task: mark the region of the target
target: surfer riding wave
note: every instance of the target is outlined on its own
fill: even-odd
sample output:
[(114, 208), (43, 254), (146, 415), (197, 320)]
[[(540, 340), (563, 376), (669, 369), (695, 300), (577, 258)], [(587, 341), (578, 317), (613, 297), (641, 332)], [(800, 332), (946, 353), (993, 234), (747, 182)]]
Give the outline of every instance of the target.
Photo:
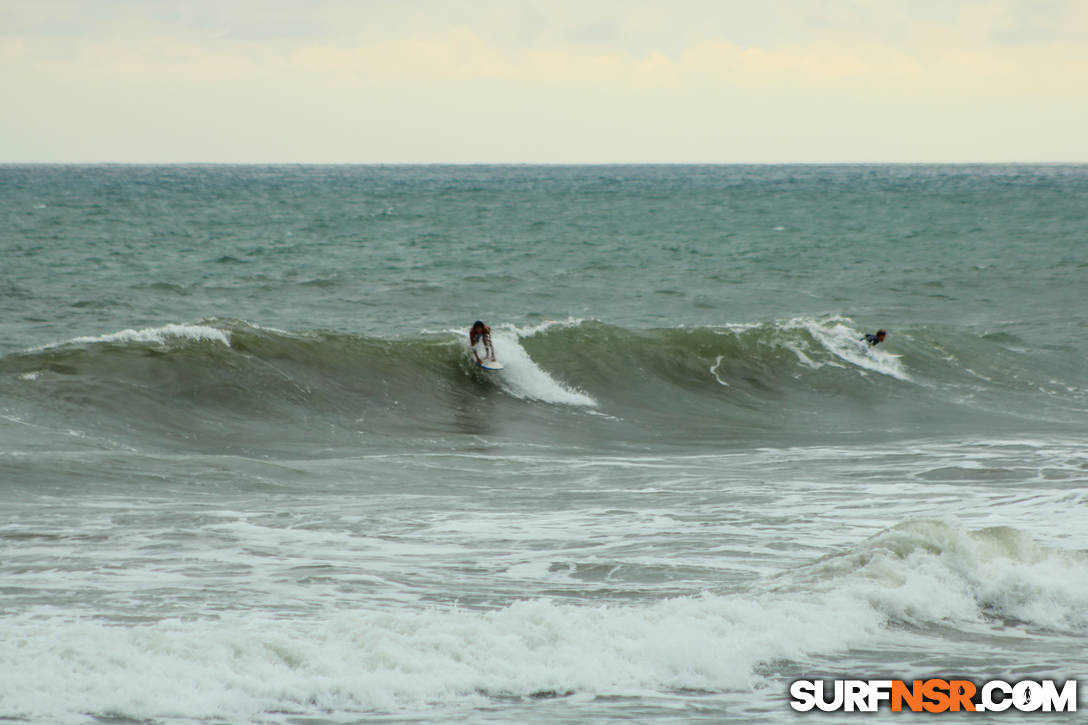
[[(491, 339), (491, 332), (490, 327), (481, 321), (477, 320), (473, 324), (469, 332), (470, 346), (475, 357), (477, 364), (482, 364), (484, 360), (494, 361), (496, 359)], [(482, 346), (484, 354), (482, 359), (477, 345)]]

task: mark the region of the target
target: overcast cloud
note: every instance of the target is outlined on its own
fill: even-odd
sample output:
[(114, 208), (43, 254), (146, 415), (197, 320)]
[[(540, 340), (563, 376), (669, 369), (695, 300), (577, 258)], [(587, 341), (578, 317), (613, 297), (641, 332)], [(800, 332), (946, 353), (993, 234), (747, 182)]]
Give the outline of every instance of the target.
[(0, 2), (0, 161), (119, 162), (683, 162), (1088, 161), (1088, 3), (1076, 0), (1033, 2), (1006, 0), (781, 0), (762, 3), (694, 0), (559, 0), (520, 2), (402, 0), (318, 1), (192, 0), (184, 3), (125, 0)]

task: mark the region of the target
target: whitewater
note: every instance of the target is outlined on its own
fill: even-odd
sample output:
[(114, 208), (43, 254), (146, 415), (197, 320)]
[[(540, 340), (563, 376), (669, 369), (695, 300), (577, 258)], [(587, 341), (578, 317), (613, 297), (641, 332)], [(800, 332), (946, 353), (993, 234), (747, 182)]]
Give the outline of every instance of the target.
[[(933, 715), (793, 712), (788, 687), (797, 679), (1088, 680), (1088, 374), (1084, 293), (1088, 288), (1088, 168), (1081, 166), (466, 167), (0, 166), (3, 265), (0, 276), (0, 719), (24, 723), (303, 724), (363, 723), (920, 721)], [(478, 370), (467, 345), (476, 318), (490, 323), (502, 373)], [(945, 714), (947, 722), (1077, 721), (1079, 713)], [(880, 327), (890, 334), (875, 348), (862, 339)]]

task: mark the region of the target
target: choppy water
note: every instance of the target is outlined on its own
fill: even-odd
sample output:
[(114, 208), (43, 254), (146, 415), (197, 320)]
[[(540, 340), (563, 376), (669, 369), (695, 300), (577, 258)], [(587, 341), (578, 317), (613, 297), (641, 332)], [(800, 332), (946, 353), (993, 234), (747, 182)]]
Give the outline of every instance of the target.
[[(778, 722), (795, 719), (786, 691), (794, 678), (1088, 679), (1088, 296), (1088, 167), (85, 167), (0, 167), (0, 676), (0, 717), (29, 722)], [(466, 329), (478, 317), (491, 323), (503, 373), (478, 371), (470, 362)], [(858, 338), (882, 326), (888, 341), (870, 350)]]

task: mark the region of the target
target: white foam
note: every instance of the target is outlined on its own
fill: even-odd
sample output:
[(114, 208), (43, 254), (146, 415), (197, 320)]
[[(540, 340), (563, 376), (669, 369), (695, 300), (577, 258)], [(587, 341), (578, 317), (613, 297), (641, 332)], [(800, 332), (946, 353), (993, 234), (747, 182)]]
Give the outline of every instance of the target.
[(1023, 531), (1001, 526), (972, 531), (953, 519), (922, 519), (899, 524), (874, 536), (843, 555), (829, 557), (813, 567), (816, 574), (838, 590), (868, 603), (894, 620), (925, 624), (952, 621), (975, 623), (993, 617), (1018, 621), (1073, 634), (1088, 634), (1088, 559), (1083, 554), (1041, 546)]
[(592, 397), (555, 379), (535, 363), (520, 343), (518, 331), (513, 326), (491, 331), (496, 356), (505, 366), (504, 370), (499, 374), (498, 383), (504, 390), (517, 397), (558, 404), (587, 407), (597, 407), (597, 402)]
[(719, 368), (724, 358), (723, 354), (716, 357), (715, 362), (709, 369), (716, 380), (721, 386), (729, 387), (729, 383), (721, 378), (719, 374)]
[(218, 620), (170, 620), (124, 628), (95, 621), (11, 617), (0, 620), (0, 670), (6, 673), (0, 684), (4, 715), (60, 722), (83, 722), (89, 712), (141, 719), (175, 718), (253, 720), (273, 712), (308, 713), (367, 712), (484, 704), (494, 697), (525, 697), (542, 692), (582, 692), (602, 696), (641, 696), (687, 688), (720, 692), (753, 687), (757, 664), (841, 647), (863, 639), (879, 625), (879, 617), (861, 608), (843, 613), (843, 603), (833, 598), (814, 604), (796, 599), (706, 595), (631, 606), (577, 606), (538, 599), (523, 601), (489, 612), (456, 609), (355, 611), (317, 618), (228, 615)]
[[(608, 606), (532, 597), (494, 608), (391, 606), (354, 596), (317, 609), (312, 596), (304, 609), (213, 610), (212, 616), (121, 624), (46, 608), (0, 619), (0, 716), (47, 722), (86, 722), (89, 717), (111, 715), (119, 719), (287, 722), (290, 718), (357, 721), (389, 712), (410, 712), (432, 722), (454, 721), (450, 708), (495, 707), (496, 698), (528, 698), (538, 693), (579, 693), (592, 697), (660, 697), (686, 690), (716, 693), (741, 691), (754, 701), (767, 682), (760, 673), (768, 670), (773, 684), (780, 660), (825, 663), (831, 654), (852, 648), (881, 647), (903, 635), (902, 623), (991, 631), (989, 620), (1006, 618), (1053, 629), (1071, 639), (1088, 632), (1088, 559), (1082, 554), (1040, 546), (1023, 532), (998, 526), (972, 531), (953, 520), (915, 520), (892, 527), (847, 549), (738, 593), (717, 593)], [(245, 538), (247, 545), (276, 535), (279, 550), (346, 549), (374, 544), (340, 531), (269, 530), (243, 521), (231, 521), (239, 512), (219, 511), (225, 522), (211, 528)], [(168, 587), (179, 572), (151, 571), (153, 579), (110, 569), (116, 590)], [(516, 579), (551, 578), (554, 558), (520, 556), (506, 574)], [(630, 522), (642, 531), (677, 527), (674, 517), (665, 515)], [(442, 530), (475, 538), (477, 528), (452, 518)], [(511, 533), (541, 536), (539, 515)], [(647, 553), (641, 560), (675, 565), (675, 557)], [(70, 571), (49, 571), (59, 584), (72, 581)], [(1003, 637), (1017, 637), (1016, 628), (999, 623)], [(101, 516), (102, 531), (113, 531), (113, 518)], [(336, 584), (355, 588), (359, 583), (347, 577)], [(565, 528), (559, 513), (553, 517), (557, 532)], [(421, 547), (413, 556), (435, 555)]]
[(66, 346), (103, 343), (149, 343), (164, 344), (170, 339), (184, 339), (196, 341), (215, 341), (230, 346), (230, 332), (206, 325), (182, 324), (169, 324), (162, 327), (124, 330), (99, 336), (83, 336), (32, 348), (28, 352), (37, 352)]
[(597, 321), (592, 318), (581, 318), (569, 317), (565, 320), (547, 320), (535, 325), (522, 326), (510, 325), (504, 325), (504, 328), (513, 330), (519, 338), (524, 338), (545, 332), (555, 327), (564, 328), (574, 328), (591, 321)]
[[(511, 324), (492, 327), (492, 340), (496, 358), (505, 365), (503, 371), (494, 375), (495, 382), (507, 392), (519, 398), (557, 404), (594, 408), (598, 405), (595, 399), (570, 385), (557, 380), (537, 365), (531, 358), (520, 342), (522, 338), (532, 336), (555, 326), (576, 326), (584, 321), (572, 319), (565, 321), (548, 321), (531, 327), (521, 328)], [(451, 333), (469, 350), (467, 332), (462, 330), (445, 330)]]
[[(797, 318), (783, 325), (787, 329), (803, 329), (809, 332), (825, 350), (838, 359), (857, 367), (905, 381), (912, 381), (899, 359), (876, 347), (870, 347), (862, 341), (863, 334), (847, 325), (845, 320), (838, 318), (827, 320), (817, 320), (809, 318)], [(794, 350), (804, 364), (812, 366), (813, 362)]]
[(827, 364), (831, 364), (837, 367), (842, 367), (836, 363), (829, 363), (817, 362), (813, 360), (802, 350), (800, 346), (791, 342), (787, 342), (784, 346), (796, 355), (799, 361), (802, 365), (811, 369), (818, 369), (823, 367)]

